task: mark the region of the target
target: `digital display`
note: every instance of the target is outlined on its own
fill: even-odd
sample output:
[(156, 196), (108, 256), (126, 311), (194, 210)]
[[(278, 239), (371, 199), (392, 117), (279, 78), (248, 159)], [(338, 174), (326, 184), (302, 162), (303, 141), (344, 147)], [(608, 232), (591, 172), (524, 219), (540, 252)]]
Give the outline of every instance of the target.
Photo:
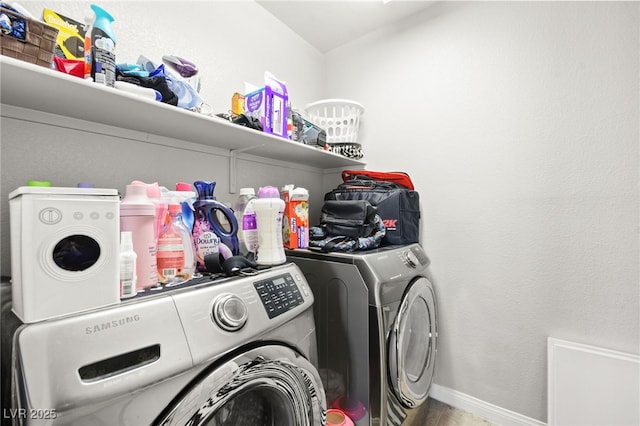
[(283, 275), (260, 281), (254, 282), (254, 286), (259, 295), (267, 314), (270, 319), (274, 318), (296, 307), (304, 302), (303, 298), (291, 275), (288, 273)]

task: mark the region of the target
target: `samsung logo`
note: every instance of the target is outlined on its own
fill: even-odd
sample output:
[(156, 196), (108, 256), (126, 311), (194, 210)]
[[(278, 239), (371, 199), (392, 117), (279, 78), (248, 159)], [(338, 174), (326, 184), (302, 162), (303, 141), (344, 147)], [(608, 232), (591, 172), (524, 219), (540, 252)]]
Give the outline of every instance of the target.
[(140, 320), (140, 315), (135, 315), (124, 317), (119, 319), (106, 322), (87, 327), (85, 327), (85, 334), (92, 334), (115, 328), (116, 328), (137, 322)]

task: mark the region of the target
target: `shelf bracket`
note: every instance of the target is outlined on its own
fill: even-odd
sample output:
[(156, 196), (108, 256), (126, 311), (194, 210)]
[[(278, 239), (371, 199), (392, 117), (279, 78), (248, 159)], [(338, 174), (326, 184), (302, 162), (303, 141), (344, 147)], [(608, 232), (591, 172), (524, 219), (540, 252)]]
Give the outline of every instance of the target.
[(238, 192), (237, 183), (237, 154), (247, 151), (258, 148), (262, 146), (263, 144), (259, 145), (238, 149), (230, 150), (230, 154), (229, 159), (230, 160), (229, 167), (229, 193), (234, 194)]

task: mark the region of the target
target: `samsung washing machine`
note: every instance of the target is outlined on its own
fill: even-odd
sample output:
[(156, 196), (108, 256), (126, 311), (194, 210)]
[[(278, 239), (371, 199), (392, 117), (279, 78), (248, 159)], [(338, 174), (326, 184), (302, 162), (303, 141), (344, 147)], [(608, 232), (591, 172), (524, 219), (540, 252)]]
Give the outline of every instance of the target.
[[(14, 424), (93, 425), (313, 425), (324, 424), (326, 416), (325, 394), (316, 367), (316, 337), (312, 308), (313, 296), (303, 275), (295, 265), (289, 264), (265, 270), (254, 276), (192, 280), (189, 285), (164, 292), (135, 297), (116, 306), (24, 325), (4, 304), (3, 309), (3, 338), (10, 338), (13, 348), (9, 353), (3, 344), (3, 376), (11, 374), (11, 401), (6, 401), (3, 394), (3, 423), (8, 419)], [(7, 368), (4, 360), (10, 360), (12, 368)]]
[(346, 412), (358, 426), (424, 424), (426, 419), (427, 399), (432, 381), (436, 359), (438, 334), (436, 297), (429, 267), (430, 261), (419, 244), (404, 246), (391, 246), (373, 250), (353, 253), (324, 253), (308, 250), (287, 251), (288, 259), (299, 266), (313, 291), (315, 299), (314, 309), (318, 341), (318, 365), (321, 378), (324, 384), (329, 408), (339, 408)]

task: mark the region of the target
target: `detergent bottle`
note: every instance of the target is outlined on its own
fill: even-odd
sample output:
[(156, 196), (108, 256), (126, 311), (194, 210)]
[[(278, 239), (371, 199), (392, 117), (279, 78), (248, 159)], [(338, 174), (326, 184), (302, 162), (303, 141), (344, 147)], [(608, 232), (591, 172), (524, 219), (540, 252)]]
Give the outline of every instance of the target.
[(225, 259), (235, 255), (239, 254), (239, 244), (237, 236), (238, 226), (233, 210), (215, 199), (214, 192), (216, 182), (202, 181), (195, 181), (194, 186), (198, 196), (194, 204), (194, 223), (192, 233), (196, 253), (197, 267), (198, 271), (206, 271), (204, 256), (217, 253)]
[(275, 187), (269, 186), (259, 188), (258, 197), (253, 202), (253, 207), (256, 217), (258, 236), (258, 245), (256, 262), (260, 265), (276, 265), (284, 263), (286, 260), (283, 243), (283, 235), (282, 231), (285, 203), (280, 197), (279, 190)]
[(157, 239), (155, 235), (156, 208), (147, 195), (146, 186), (130, 184), (126, 188), (126, 193), (120, 204), (120, 232), (132, 232), (133, 248), (137, 255), (136, 263), (137, 279), (136, 290), (139, 292), (157, 285)]
[(116, 41), (115, 34), (110, 24), (115, 20), (108, 12), (95, 4), (91, 4), (91, 8), (96, 16), (91, 31), (91, 76), (94, 82), (111, 87), (115, 87), (116, 75), (116, 58), (115, 51)]
[(154, 233), (156, 240), (159, 238), (160, 233), (167, 221), (168, 201), (163, 199), (161, 189), (157, 182), (151, 183), (147, 183), (135, 180), (130, 184), (144, 187), (148, 197), (155, 207), (155, 212)]
[(234, 206), (235, 215), (238, 222), (238, 237), (240, 248), (240, 252), (244, 255), (251, 253), (256, 253), (257, 249), (258, 239), (256, 217), (253, 207), (253, 201), (256, 197), (254, 188), (241, 188), (238, 198)]

